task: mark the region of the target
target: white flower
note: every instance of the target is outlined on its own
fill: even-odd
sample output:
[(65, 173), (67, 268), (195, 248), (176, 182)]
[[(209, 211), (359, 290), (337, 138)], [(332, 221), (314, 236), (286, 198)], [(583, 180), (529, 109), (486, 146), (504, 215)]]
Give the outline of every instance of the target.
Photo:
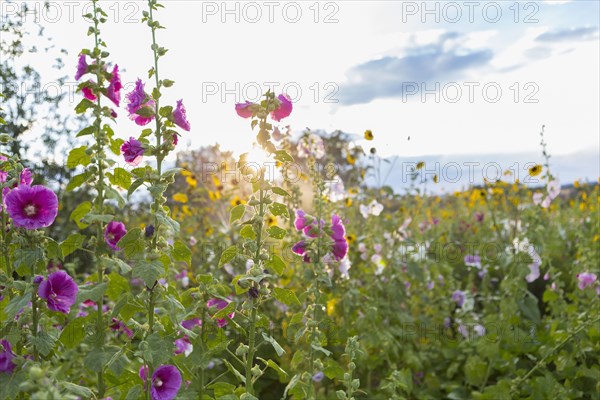
[(370, 215), (379, 216), (383, 209), (383, 205), (379, 203), (375, 200), (373, 200), (368, 206), (364, 205), (361, 204), (359, 208), (361, 213), (365, 219)]
[(542, 201), (543, 195), (541, 192), (537, 192), (533, 194), (533, 203), (536, 205), (540, 205)]
[(325, 188), (324, 193), (328, 198), (332, 202), (336, 202), (345, 198), (346, 194), (344, 184), (341, 178), (336, 174), (332, 181), (327, 183)]
[(349, 279), (349, 269), (351, 268), (351, 264), (347, 256), (342, 259), (338, 268), (341, 275), (343, 279)]
[(541, 204), (541, 206), (544, 208), (548, 208), (550, 205), (552, 198), (551, 200), (550, 196), (546, 196)]
[(552, 181), (551, 181), (547, 184), (547, 188), (548, 196), (549, 196), (551, 200), (553, 200), (559, 195), (561, 190), (561, 186), (559, 181), (560, 180), (556, 179)]

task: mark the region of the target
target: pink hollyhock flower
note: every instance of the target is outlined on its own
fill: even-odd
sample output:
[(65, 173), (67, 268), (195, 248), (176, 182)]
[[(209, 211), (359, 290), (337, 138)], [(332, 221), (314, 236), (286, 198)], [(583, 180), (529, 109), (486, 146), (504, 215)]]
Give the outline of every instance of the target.
[(5, 171), (0, 170), (0, 183), (2, 183), (6, 182), (8, 175), (9, 174)]
[(301, 240), (293, 246), (292, 247), (292, 252), (298, 255), (305, 255), (306, 253), (306, 244), (304, 240)]
[(553, 200), (559, 195), (561, 190), (561, 186), (559, 181), (560, 180), (556, 179), (552, 181), (551, 181), (547, 184), (547, 188), (548, 196), (551, 200)]
[(56, 194), (48, 188), (40, 185), (32, 186), (22, 185), (12, 190), (6, 194), (5, 200), (7, 212), (12, 219), (14, 226), (32, 230), (50, 226), (54, 221), (58, 212), (58, 200)]
[(295, 221), (294, 223), (295, 227), (298, 231), (302, 230), (307, 226), (309, 225), (307, 221), (306, 214), (303, 210), (299, 209), (295, 212), (296, 216)]
[(190, 131), (190, 124), (187, 119), (185, 106), (183, 104), (182, 100), (178, 100), (176, 109), (173, 112), (173, 122), (182, 129), (186, 131)]
[(118, 108), (120, 105), (121, 96), (120, 91), (123, 86), (119, 74), (118, 69), (118, 65), (115, 65), (112, 72), (112, 77), (109, 85), (106, 90), (106, 95)]
[(144, 85), (140, 79), (138, 79), (134, 90), (126, 95), (128, 103), (126, 107), (129, 113), (130, 119), (134, 121), (137, 125), (142, 126), (146, 125), (154, 119), (155, 115), (147, 116), (142, 116), (136, 113), (144, 107), (150, 108), (154, 111), (155, 107), (155, 103), (153, 99), (144, 92)]
[(122, 222), (112, 221), (106, 225), (104, 237), (105, 237), (105, 241), (110, 248), (116, 251), (122, 250), (116, 245), (127, 232), (125, 225)]
[(135, 166), (139, 165), (143, 158), (144, 153), (144, 149), (141, 142), (130, 136), (130, 139), (121, 146), (121, 150), (124, 156), (125, 161), (129, 164)]
[(75, 79), (78, 80), (84, 75), (87, 73), (88, 65), (86, 61), (86, 56), (82, 53), (79, 57), (78, 61), (77, 70), (75, 75)]
[(236, 113), (241, 117), (244, 118), (248, 118), (252, 117), (252, 111), (250, 110), (250, 106), (254, 105), (254, 103), (247, 101), (244, 103), (236, 103), (235, 106)]
[(532, 198), (534, 205), (539, 205), (542, 203), (543, 195), (541, 192), (537, 192), (533, 194)]
[(20, 177), (20, 185), (23, 185), (30, 186), (33, 180), (33, 175), (31, 171), (27, 168), (26, 168), (21, 172)]
[(459, 307), (462, 307), (465, 301), (466, 297), (466, 293), (460, 290), (456, 290), (452, 295), (451, 299), (456, 302)]
[(175, 345), (176, 347), (175, 354), (184, 354), (186, 358), (187, 357), (191, 354), (193, 350), (193, 346), (188, 337), (184, 336), (185, 337), (175, 340)]
[(343, 223), (338, 215), (334, 214), (332, 217), (332, 223), (331, 227), (332, 231), (331, 238), (334, 242), (332, 249), (333, 254), (337, 261), (341, 260), (345, 257), (348, 252), (348, 244), (345, 235), (346, 232)]
[(97, 96), (95, 95), (90, 87), (86, 86), (81, 89), (81, 90), (84, 97), (85, 98), (91, 101), (95, 101), (97, 100)]
[(534, 262), (528, 265), (528, 266), (530, 270), (530, 273), (525, 277), (526, 281), (530, 283), (538, 279), (540, 275), (540, 268), (539, 270), (540, 265), (538, 262)]
[(162, 365), (155, 370), (152, 376), (151, 393), (152, 400), (171, 400), (175, 399), (182, 383), (182, 378), (178, 369), (172, 365)]
[(173, 140), (173, 144), (175, 147), (178, 143), (178, 135), (175, 133), (172, 138)]
[(196, 326), (201, 327), (202, 325), (202, 321), (198, 318), (193, 318), (191, 319), (182, 321), (181, 325), (186, 329), (191, 330)]
[(0, 371), (7, 374), (11, 374), (16, 366), (12, 360), (16, 357), (12, 350), (11, 344), (7, 340), (3, 339), (0, 342)]
[[(214, 308), (218, 311), (224, 309), (229, 303), (230, 302), (225, 300), (215, 298), (211, 299), (207, 302), (207, 307), (210, 308)], [(221, 328), (227, 325), (228, 321), (226, 317), (217, 321), (217, 325), (220, 329)], [(229, 315), (228, 313), (228, 318), (232, 320), (235, 315), (235, 313), (230, 313)]]
[(78, 287), (71, 277), (66, 272), (61, 270), (53, 273), (49, 275), (47, 280), (42, 281), (38, 289), (38, 296), (46, 301), (49, 309), (55, 311), (67, 314), (69, 313), (71, 307), (75, 302), (78, 291)]
[(291, 113), (293, 108), (291, 100), (287, 94), (280, 94), (278, 97), (280, 104), (279, 108), (278, 108), (271, 113), (272, 119), (279, 122), (282, 119), (288, 117)]
[(552, 199), (548, 196), (546, 197), (545, 197), (541, 204), (542, 207), (544, 208), (548, 208), (550, 206)]
[(579, 280), (578, 286), (580, 290), (584, 290), (587, 286), (592, 286), (597, 279), (597, 275), (593, 273), (585, 272), (581, 273), (577, 275), (578, 282)]

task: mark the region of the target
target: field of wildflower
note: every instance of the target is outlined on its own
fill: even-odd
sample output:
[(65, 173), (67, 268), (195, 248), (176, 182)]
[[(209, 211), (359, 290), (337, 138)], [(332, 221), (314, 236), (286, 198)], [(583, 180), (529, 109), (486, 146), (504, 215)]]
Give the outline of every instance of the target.
[[(295, 138), (286, 122), (295, 109), (287, 94), (266, 92), (260, 102), (231, 103), (231, 118), (243, 118), (262, 158), (259, 164), (247, 154), (237, 157), (217, 146), (185, 151), (177, 149), (179, 139), (193, 132), (196, 121), (189, 121), (183, 99), (171, 104), (162, 101), (164, 91), (177, 91), (178, 83), (160, 74), (159, 66), (173, 62), (160, 44), (161, 25), (157, 18), (166, 10), (155, 0), (148, 1), (143, 20), (153, 64), (137, 72), (135, 89), (124, 92), (119, 67), (101, 33), (106, 14), (95, 0), (89, 15), (88, 47), (80, 52), (74, 77), (78, 82), (78, 104), (72, 112), (85, 123), (67, 154), (67, 179), (58, 180), (35, 169), (34, 162), (13, 152), (10, 114), (0, 112), (0, 252), (0, 399), (218, 399), (222, 400), (281, 399), (600, 399), (599, 185), (594, 182), (563, 186), (552, 173), (552, 164), (542, 135), (542, 162), (527, 171), (540, 182), (534, 187), (520, 183), (507, 170), (502, 179), (443, 195), (426, 192), (439, 181), (424, 177), (425, 163), (416, 163), (410, 172), (412, 185), (402, 194), (385, 185), (366, 185), (369, 177), (378, 174), (377, 133), (367, 130), (363, 138), (373, 147), (364, 149), (340, 130), (324, 136), (307, 129)], [(128, 127), (116, 126), (118, 112), (129, 115)], [(177, 152), (175, 166), (164, 161)]]

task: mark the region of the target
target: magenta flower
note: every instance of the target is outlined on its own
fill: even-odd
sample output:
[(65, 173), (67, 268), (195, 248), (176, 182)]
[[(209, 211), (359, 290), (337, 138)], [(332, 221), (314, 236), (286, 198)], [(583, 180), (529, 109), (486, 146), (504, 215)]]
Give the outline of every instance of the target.
[(476, 212), (475, 215), (475, 217), (478, 222), (482, 222), (484, 219), (484, 214), (480, 212)]
[(456, 302), (459, 307), (462, 307), (465, 301), (466, 297), (466, 293), (460, 290), (456, 290), (452, 295), (451, 299)]
[(309, 225), (307, 222), (306, 214), (303, 210), (299, 209), (295, 211), (296, 215), (296, 216), (294, 224), (295, 224), (295, 228), (299, 231), (304, 229), (305, 227)]
[(130, 339), (133, 335), (133, 331), (126, 326), (123, 322), (115, 318), (112, 318), (112, 324), (110, 325), (110, 329), (120, 334), (121, 333), (125, 333)]
[(86, 56), (82, 53), (79, 57), (76, 74), (75, 75), (75, 79), (78, 80), (85, 74), (87, 73), (88, 65), (86, 61)]
[(597, 279), (597, 275), (593, 273), (585, 272), (577, 275), (577, 278), (579, 282), (578, 285), (579, 289), (582, 290), (589, 286), (593, 286), (594, 283)]
[(244, 103), (236, 103), (235, 106), (236, 113), (241, 117), (244, 118), (248, 118), (252, 117), (252, 111), (250, 110), (250, 106), (254, 105), (254, 103), (247, 101)]
[(125, 225), (122, 222), (112, 221), (106, 226), (104, 237), (105, 237), (105, 241), (110, 248), (116, 251), (122, 250), (116, 245), (119, 241), (127, 232)]
[(173, 112), (173, 122), (182, 129), (186, 131), (190, 131), (190, 124), (187, 119), (185, 106), (183, 104), (182, 100), (178, 100), (176, 109)]
[(202, 321), (198, 318), (193, 318), (191, 319), (182, 321), (181, 325), (186, 329), (191, 330), (196, 326), (201, 327), (202, 325)]
[(349, 246), (345, 237), (345, 228), (341, 219), (336, 213), (332, 217), (332, 223), (331, 227), (332, 231), (331, 238), (334, 242), (332, 249), (333, 254), (337, 261), (341, 260), (347, 255)]
[(21, 172), (20, 177), (20, 185), (23, 185), (30, 186), (33, 180), (33, 175), (31, 171), (27, 168), (26, 168)]
[(67, 314), (69, 313), (71, 307), (75, 302), (78, 291), (78, 287), (71, 277), (66, 272), (61, 270), (53, 273), (49, 275), (47, 280), (42, 281), (38, 289), (38, 296), (46, 301), (49, 309), (55, 311)]
[(0, 372), (3, 372), (7, 374), (11, 374), (16, 366), (12, 360), (16, 357), (12, 350), (10, 343), (7, 340), (3, 339), (0, 342)]
[(298, 255), (304, 255), (306, 252), (306, 244), (304, 240), (301, 240), (292, 247), (292, 252)]
[(130, 136), (130, 139), (121, 146), (121, 150), (124, 156), (125, 161), (129, 164), (135, 166), (139, 165), (143, 158), (144, 153), (144, 149), (142, 146), (141, 142)]
[(186, 358), (187, 357), (191, 354), (193, 350), (193, 346), (188, 337), (184, 336), (185, 337), (175, 340), (175, 345), (176, 347), (175, 354), (184, 354)]
[[(222, 309), (226, 307), (229, 303), (230, 302), (225, 300), (215, 298), (211, 299), (207, 302), (207, 306), (208, 308), (212, 308), (214, 307), (217, 311)], [(217, 325), (220, 329), (221, 328), (227, 325), (229, 319), (225, 318), (224, 318), (222, 319), (217, 320)], [(235, 315), (234, 311), (233, 313), (228, 314), (228, 318), (232, 320)]]
[[(152, 375), (152, 379), (151, 394), (152, 400), (171, 400), (176, 397), (182, 383), (182, 379), (179, 371), (174, 365), (162, 365), (156, 369)], [(144, 375), (143, 380), (146, 381), (147, 371), (147, 367), (145, 367), (144, 373), (140, 368), (140, 376)]]
[(14, 226), (32, 230), (50, 226), (54, 221), (58, 212), (58, 200), (56, 194), (48, 188), (40, 185), (32, 186), (22, 185), (12, 190), (7, 194), (5, 199), (7, 211), (13, 222)]
[(138, 125), (142, 126), (146, 125), (154, 119), (155, 115), (147, 116), (142, 116), (136, 113), (144, 107), (149, 108), (154, 112), (155, 103), (150, 96), (147, 95), (144, 90), (144, 85), (140, 79), (138, 79), (134, 90), (126, 95), (128, 102), (126, 107), (129, 113), (129, 117)]
[(109, 85), (106, 90), (106, 96), (119, 108), (121, 97), (120, 90), (123, 88), (122, 83), (119, 74), (118, 69), (118, 65), (115, 65), (112, 72), (112, 77)]
[(287, 117), (291, 114), (293, 106), (291, 100), (287, 94), (280, 94), (278, 97), (281, 103), (278, 109), (274, 110), (271, 114), (272, 119), (279, 122), (282, 119)]

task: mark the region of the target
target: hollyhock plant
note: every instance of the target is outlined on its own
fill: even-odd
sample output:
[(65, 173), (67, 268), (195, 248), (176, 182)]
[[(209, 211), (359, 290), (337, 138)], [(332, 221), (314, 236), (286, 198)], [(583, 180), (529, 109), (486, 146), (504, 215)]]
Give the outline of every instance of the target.
[(75, 302), (78, 291), (78, 286), (66, 272), (61, 270), (51, 273), (48, 278), (40, 283), (38, 290), (39, 297), (46, 300), (48, 307), (50, 310), (68, 314), (71, 307)]
[(287, 94), (281, 94), (277, 97), (280, 102), (280, 106), (275, 110), (271, 114), (272, 119), (278, 122), (282, 119), (287, 117), (291, 114), (293, 107), (291, 100)]
[[(229, 303), (230, 302), (222, 299), (213, 298), (213, 299), (208, 300), (207, 305), (208, 308), (214, 308), (218, 311), (224, 309)], [(220, 329), (228, 324), (228, 320), (227, 318), (217, 319), (217, 325)], [(233, 313), (228, 314), (228, 318), (232, 320), (235, 315), (234, 311)]]
[(342, 221), (340, 217), (336, 213), (332, 217), (332, 223), (331, 227), (332, 233), (330, 237), (334, 242), (332, 249), (333, 254), (337, 261), (344, 259), (348, 252), (348, 244), (345, 235), (346, 231)]
[[(185, 106), (183, 104), (183, 100), (178, 100), (176, 109), (172, 113), (174, 123), (181, 128), (186, 131), (190, 131), (190, 124), (187, 119)], [(176, 135), (173, 142), (176, 144)]]
[(77, 70), (75, 75), (75, 79), (78, 81), (82, 76), (86, 74), (88, 69), (88, 65), (86, 59), (86, 55), (84, 54), (80, 54), (78, 61)]
[(20, 185), (23, 185), (30, 186), (33, 181), (33, 174), (28, 168), (24, 168), (20, 175)]
[(144, 85), (140, 79), (138, 79), (134, 90), (127, 94), (126, 96), (128, 103), (126, 107), (129, 113), (130, 119), (134, 121), (137, 125), (142, 126), (146, 125), (154, 119), (156, 115), (147, 115), (143, 116), (136, 113), (144, 107), (151, 109), (154, 113), (155, 103), (153, 99), (144, 92)]
[(40, 185), (32, 186), (22, 185), (7, 193), (5, 197), (6, 208), (9, 215), (12, 218), (14, 226), (31, 230), (37, 229), (50, 226), (54, 221), (58, 212), (58, 200), (56, 194), (46, 187)]
[(126, 163), (135, 166), (139, 165), (143, 158), (144, 153), (144, 149), (141, 142), (131, 136), (130, 139), (121, 145), (121, 150), (123, 154)]
[(12, 360), (16, 357), (12, 350), (10, 343), (7, 340), (3, 339), (0, 342), (0, 371), (7, 374), (11, 374), (16, 366)]
[(307, 220), (307, 215), (303, 210), (299, 209), (297, 209), (295, 213), (296, 217), (294, 223), (295, 228), (299, 231), (304, 229), (305, 227), (309, 225), (309, 223)]
[(123, 86), (119, 74), (118, 69), (118, 65), (115, 65), (112, 72), (112, 77), (110, 81), (109, 85), (106, 90), (106, 95), (118, 108), (120, 105), (121, 96), (120, 91)]
[(597, 279), (597, 275), (593, 273), (588, 272), (584, 272), (577, 275), (577, 278), (579, 282), (577, 287), (581, 290), (583, 290), (587, 287), (591, 287)]
[(112, 221), (106, 225), (104, 237), (105, 237), (105, 241), (110, 248), (115, 251), (120, 251), (121, 249), (116, 245), (119, 241), (127, 232), (125, 225), (122, 222)]
[[(171, 400), (176, 397), (181, 385), (182, 381), (181, 375), (178, 369), (172, 365), (162, 365), (156, 369), (152, 375), (151, 390), (151, 394), (152, 400)], [(147, 370), (144, 376), (147, 376)]]

